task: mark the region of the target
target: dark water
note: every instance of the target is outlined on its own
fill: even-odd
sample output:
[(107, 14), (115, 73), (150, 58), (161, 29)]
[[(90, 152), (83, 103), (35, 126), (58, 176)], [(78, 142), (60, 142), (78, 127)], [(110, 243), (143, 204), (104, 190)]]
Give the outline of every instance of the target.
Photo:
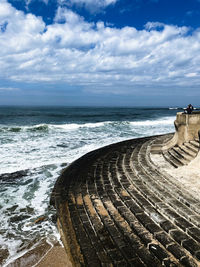
[(139, 121), (148, 119), (153, 120), (162, 117), (175, 115), (177, 111), (176, 109), (171, 110), (168, 108), (109, 108), (81, 107), (71, 107), (73, 108), (65, 107), (0, 107), (0, 124), (5, 125), (9, 124), (22, 126), (26, 125), (43, 124), (49, 124), (53, 123), (57, 124), (68, 123), (84, 123), (93, 122), (91, 123), (106, 121)]

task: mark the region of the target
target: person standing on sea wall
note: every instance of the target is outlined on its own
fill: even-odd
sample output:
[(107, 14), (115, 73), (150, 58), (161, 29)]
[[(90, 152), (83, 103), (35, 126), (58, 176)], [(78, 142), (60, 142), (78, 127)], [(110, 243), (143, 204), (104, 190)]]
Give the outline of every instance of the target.
[(192, 105), (193, 104), (189, 104), (185, 110), (184, 108), (184, 113), (191, 114), (192, 114), (192, 112), (194, 108)]

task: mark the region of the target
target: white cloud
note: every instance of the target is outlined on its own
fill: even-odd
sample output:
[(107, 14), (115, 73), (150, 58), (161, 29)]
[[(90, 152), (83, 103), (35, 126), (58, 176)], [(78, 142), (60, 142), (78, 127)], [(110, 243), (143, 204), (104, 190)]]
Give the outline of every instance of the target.
[(72, 4), (76, 3), (77, 4), (82, 4), (91, 5), (95, 5), (104, 7), (110, 5), (110, 4), (114, 4), (118, 1), (116, 0), (70, 0)]
[(185, 74), (185, 76), (190, 78), (191, 77), (196, 77), (197, 75), (197, 73), (193, 72), (194, 73), (189, 73)]
[(152, 22), (147, 24), (144, 30), (138, 30), (132, 27), (125, 27), (121, 29), (105, 26), (102, 21), (96, 24), (86, 22), (83, 18), (66, 8), (59, 7), (53, 24), (46, 26), (42, 19), (31, 14), (26, 14), (17, 10), (5, 1), (0, 4), (0, 25), (7, 23), (5, 31), (0, 32), (0, 78), (14, 81), (39, 83), (42, 82), (71, 85), (79, 85), (86, 89), (91, 91), (119, 93), (134, 93), (142, 90), (147, 91), (151, 88), (159, 88), (164, 91), (168, 88), (198, 86), (200, 82), (200, 29), (187, 35), (188, 27), (180, 27)]
[[(60, 6), (65, 6), (69, 7), (74, 5), (88, 9), (89, 11), (96, 12), (100, 11), (105, 8), (111, 5), (113, 5), (119, 0), (55, 0), (58, 4)], [(34, 1), (38, 1), (38, 5), (39, 4), (42, 2), (44, 2), (47, 6), (49, 2), (49, 0), (25, 0), (27, 10), (29, 9), (29, 5)]]
[(46, 4), (47, 6), (49, 2), (49, 0), (24, 0), (26, 4), (26, 8), (29, 9), (29, 5), (34, 1), (37, 1), (41, 3), (42, 2)]
[(98, 11), (107, 7), (108, 6), (113, 5), (119, 0), (58, 0), (58, 3), (61, 5), (65, 5), (70, 6), (75, 5), (79, 6), (84, 7), (89, 10), (93, 12), (94, 12)]
[(109, 5), (114, 4), (118, 1), (116, 0), (70, 0), (72, 4), (73, 3), (80, 4), (85, 4), (87, 6), (92, 5), (96, 6), (94, 5), (101, 7), (105, 7)]

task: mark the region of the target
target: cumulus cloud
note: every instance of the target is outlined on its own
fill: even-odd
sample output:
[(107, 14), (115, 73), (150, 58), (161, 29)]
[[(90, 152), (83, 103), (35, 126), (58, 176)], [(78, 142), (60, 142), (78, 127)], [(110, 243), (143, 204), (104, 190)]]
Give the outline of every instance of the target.
[(192, 32), (186, 27), (180, 27), (152, 22), (148, 23), (143, 30), (138, 30), (132, 27), (117, 28), (105, 26), (103, 22), (93, 23), (88, 23), (83, 18), (66, 8), (58, 8), (56, 16), (53, 24), (46, 26), (41, 17), (37, 17), (32, 14), (25, 14), (21, 11), (17, 10), (4, 0), (0, 6), (0, 25), (6, 25), (5, 29), (0, 32), (0, 78), (9, 80), (22, 82), (47, 83), (71, 85), (77, 85), (94, 92), (127, 93), (133, 93), (141, 91), (141, 87), (145, 93), (150, 88), (159, 88), (164, 91), (168, 88), (179, 87), (198, 86), (200, 82), (200, 29)]

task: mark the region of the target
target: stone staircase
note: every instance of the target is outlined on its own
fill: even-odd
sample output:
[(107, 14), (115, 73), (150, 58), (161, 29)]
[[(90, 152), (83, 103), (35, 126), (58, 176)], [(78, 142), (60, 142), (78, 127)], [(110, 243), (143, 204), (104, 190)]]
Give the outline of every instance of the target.
[[(150, 155), (151, 147), (166, 141), (172, 135), (151, 137), (129, 140), (108, 146), (89, 153), (76, 161), (63, 171), (56, 183), (51, 198), (51, 203), (57, 208), (58, 226), (64, 246), (74, 266), (145, 266), (149, 267), (164, 266), (200, 266), (200, 202), (189, 191), (177, 185), (175, 178), (166, 174), (152, 162)], [(194, 154), (189, 147), (195, 146), (191, 142), (173, 150), (174, 155), (184, 155), (180, 159), (184, 162), (193, 158)]]
[(183, 145), (179, 146), (175, 146), (169, 149), (170, 150), (163, 151), (163, 155), (166, 160), (173, 166), (176, 168), (181, 167), (179, 166), (187, 165), (190, 161), (194, 159), (198, 153), (200, 148), (200, 144), (198, 140), (193, 140), (195, 141), (191, 141), (183, 143)]

